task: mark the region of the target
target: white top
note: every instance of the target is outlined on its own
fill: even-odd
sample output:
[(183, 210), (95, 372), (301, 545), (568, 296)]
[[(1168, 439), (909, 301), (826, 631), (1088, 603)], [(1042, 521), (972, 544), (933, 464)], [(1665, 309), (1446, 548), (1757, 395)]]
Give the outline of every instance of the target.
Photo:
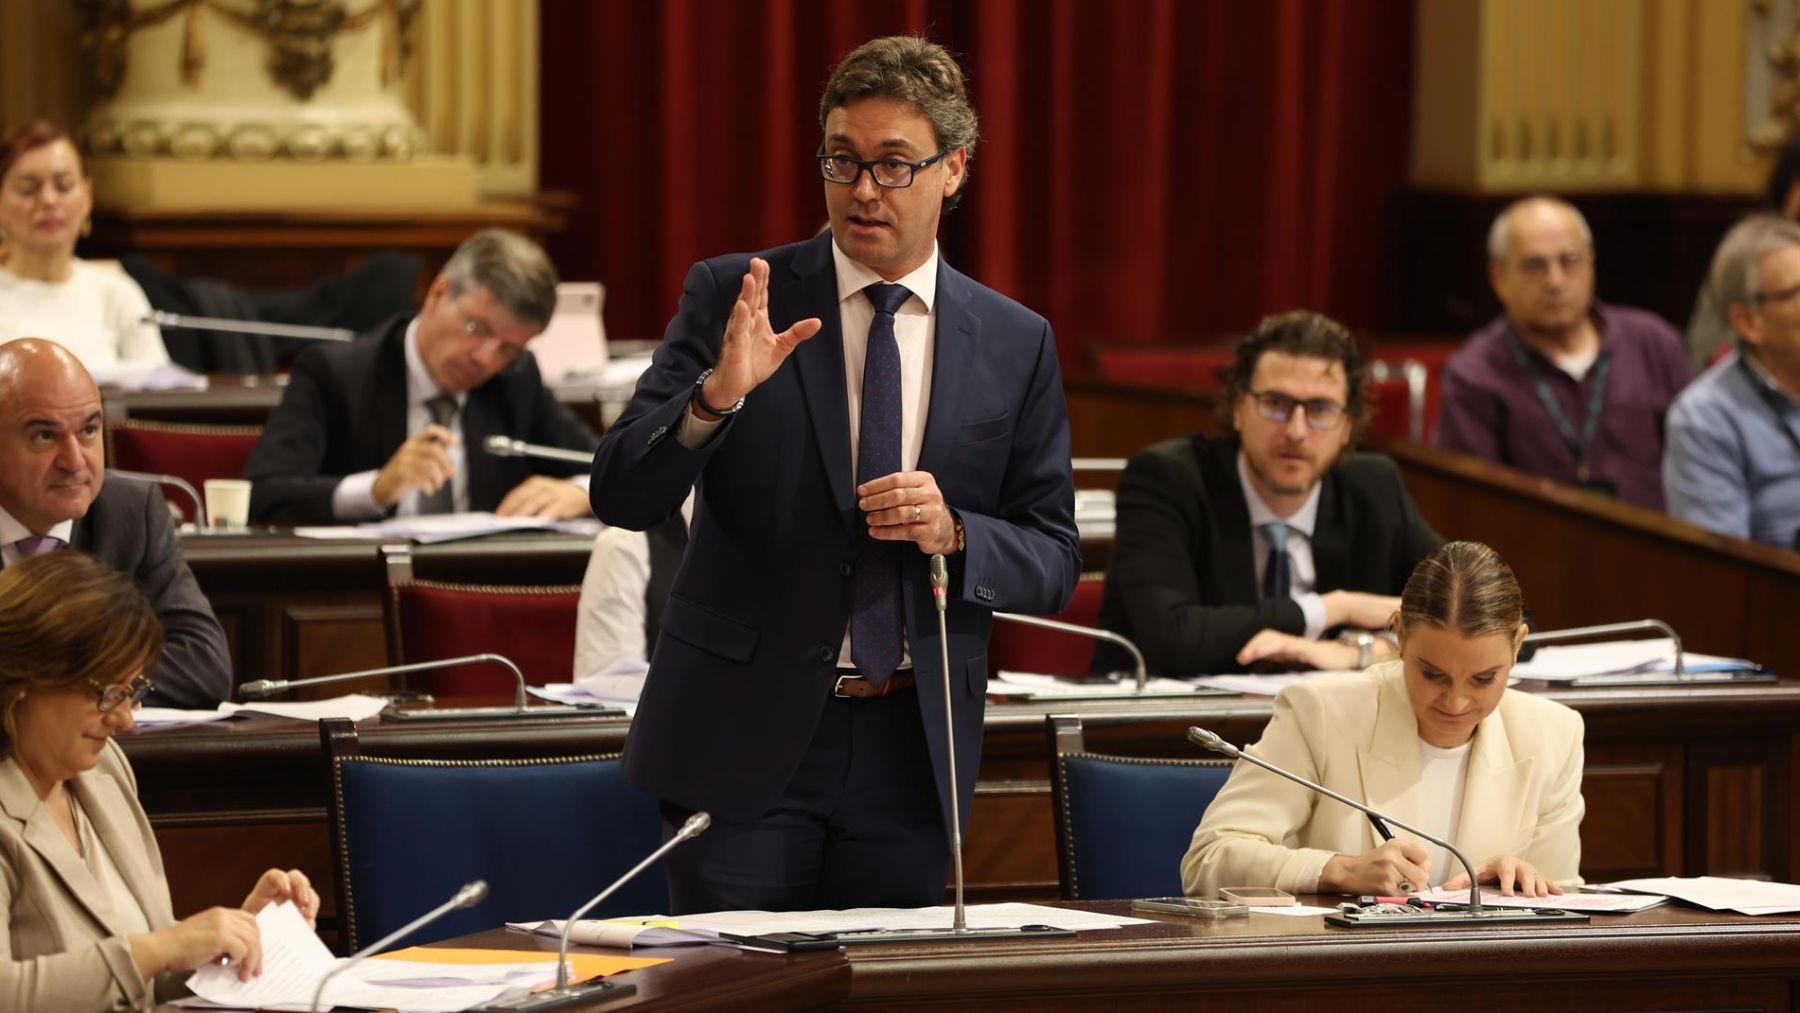
[(77, 257), (68, 281), (56, 283), (20, 278), (0, 265), (0, 342), (27, 337), (47, 338), (68, 349), (90, 370), (124, 362), (143, 363), (166, 363), (170, 360), (157, 325), (141, 322), (152, 309), (141, 287), (120, 269), (97, 266)]
[[(610, 526), (598, 533), (583, 581), (579, 604), (573, 677), (577, 680), (611, 669), (621, 660), (648, 661), (649, 646), (646, 640), (646, 594), (650, 578), (649, 534)], [(691, 490), (681, 509), (683, 520), (691, 524), (695, 496)]]
[(1259, 589), (1263, 586), (1271, 543), (1262, 525), (1273, 523), (1285, 523), (1289, 528), (1287, 551), (1289, 558), (1290, 596), (1298, 602), (1305, 618), (1306, 627), (1303, 634), (1306, 639), (1318, 639), (1326, 630), (1326, 612), (1320, 595), (1316, 592), (1317, 580), (1311, 543), (1321, 496), (1322, 482), (1315, 483), (1305, 502), (1293, 515), (1285, 518), (1279, 516), (1263, 501), (1250, 479), (1244, 454), (1241, 450), (1238, 456), (1238, 472), (1250, 519), (1256, 584)]
[[(935, 240), (932, 253), (922, 265), (893, 283), (906, 287), (912, 294), (895, 313), (895, 335), (901, 361), (902, 411), (901, 448), (902, 470), (916, 470), (929, 412), (936, 321), (935, 296), (940, 256)], [(831, 245), (836, 273), (848, 412), (852, 480), (856, 473), (860, 416), (860, 397), (867, 351), (867, 335), (874, 316), (873, 306), (861, 291), (869, 285), (886, 282), (877, 272), (845, 255), (835, 242)], [(691, 450), (706, 444), (723, 420), (708, 422), (684, 411), (676, 438)], [(838, 668), (854, 668), (848, 627), (839, 652)], [(909, 639), (903, 635), (900, 668), (911, 668)]]
[[(1455, 842), (1465, 795), (1469, 759), (1473, 739), (1454, 749), (1444, 749), (1433, 746), (1420, 739), (1420, 778), (1421, 828), (1443, 839)], [(1460, 862), (1452, 869), (1453, 856), (1445, 849), (1426, 843), (1430, 854), (1430, 885), (1438, 885), (1462, 871)], [(1479, 862), (1484, 858), (1471, 856), (1472, 861)], [(1416, 884), (1422, 890), (1425, 884)]]

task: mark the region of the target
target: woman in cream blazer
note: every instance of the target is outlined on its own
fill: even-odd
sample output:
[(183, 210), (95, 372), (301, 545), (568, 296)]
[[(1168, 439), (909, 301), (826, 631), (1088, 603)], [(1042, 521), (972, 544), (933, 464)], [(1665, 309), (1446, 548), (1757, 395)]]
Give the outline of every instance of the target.
[(215, 908), (176, 922), (158, 848), (136, 794), (133, 774), (113, 735), (132, 726), (132, 711), (151, 684), (141, 669), (158, 655), (161, 635), (156, 614), (128, 577), (77, 551), (64, 550), (19, 560), (0, 571), (0, 906), (7, 928), (0, 936), (0, 1010), (69, 1013), (147, 1008), (181, 991), (177, 974), (225, 957), (247, 977), (260, 971), (261, 957), (254, 913), (273, 901), (292, 900), (310, 922), (319, 900), (301, 872), (272, 870), (262, 876), (240, 909)]
[[(1275, 699), (1272, 718), (1253, 754), (1416, 826), (1444, 825), (1445, 835), (1477, 864), (1480, 880), (1537, 896), (1579, 883), (1583, 724), (1579, 715), (1561, 704), (1505, 688), (1524, 630), (1519, 589), (1507, 565), (1485, 545), (1447, 543), (1421, 562), (1406, 587), (1396, 625), (1402, 657), (1362, 672), (1325, 676), (1287, 687)], [(1272, 886), (1289, 892), (1410, 893), (1426, 887), (1435, 850), (1395, 828), (1396, 840), (1385, 843), (1365, 814), (1248, 763), (1239, 763), (1198, 826), (1181, 866), (1184, 889), (1191, 896), (1213, 897), (1221, 886)], [(1430, 782), (1423, 776), (1427, 762), (1450, 762), (1460, 775)], [(1454, 865), (1442, 886), (1463, 887), (1468, 879)], [(1445, 818), (1461, 807), (1452, 827)], [(1439, 785), (1427, 800), (1427, 783)]]

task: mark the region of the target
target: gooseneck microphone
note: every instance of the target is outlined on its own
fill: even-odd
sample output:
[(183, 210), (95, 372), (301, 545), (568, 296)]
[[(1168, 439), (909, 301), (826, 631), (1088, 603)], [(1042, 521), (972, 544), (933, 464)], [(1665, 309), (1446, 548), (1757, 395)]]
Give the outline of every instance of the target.
[(245, 699), (256, 699), (299, 688), (378, 676), (439, 669), (466, 664), (487, 662), (499, 665), (510, 671), (516, 681), (514, 709), (521, 712), (527, 709), (526, 683), (523, 674), (516, 664), (502, 655), (483, 653), (460, 657), (378, 668), (340, 674), (293, 680), (257, 680), (245, 683), (238, 688), (238, 695)]
[(937, 613), (942, 681), (944, 691), (946, 748), (951, 816), (950, 826), (954, 869), (955, 896), (952, 933), (967, 932), (964, 892), (963, 847), (960, 830), (959, 793), (956, 764), (955, 729), (953, 718), (950, 668), (948, 652), (947, 619), (948, 568), (945, 556), (939, 552), (930, 556), (930, 579)]
[(502, 435), (491, 435), (484, 440), (482, 445), (487, 452), (495, 456), (506, 457), (525, 457), (592, 466), (595, 455), (589, 452), (577, 451), (551, 446), (530, 443)]
[(354, 340), (355, 332), (345, 328), (340, 328), (185, 315), (159, 311), (154, 311), (141, 317), (139, 322), (152, 324), (165, 328), (198, 330), (249, 335), (345, 342)]
[(108, 467), (107, 471), (114, 475), (160, 485), (170, 486), (181, 490), (192, 502), (194, 509), (194, 525), (202, 528), (206, 526), (206, 515), (200, 494), (192, 484), (178, 476), (167, 474), (149, 473)]
[(1147, 666), (1140, 649), (1129, 639), (1112, 631), (1084, 626), (1034, 615), (996, 611), (992, 614), (995, 619), (1082, 636), (1116, 644), (1124, 648), (1133, 659), (1136, 690), (1137, 695), (1147, 695)]
[(1195, 726), (1188, 729), (1187, 738), (1195, 744), (1232, 759), (1242, 759), (1360, 811), (1374, 819), (1399, 827), (1425, 840), (1444, 848), (1460, 862), (1469, 878), (1469, 916), (1476, 919), (1482, 914), (1479, 880), (1474, 867), (1462, 852), (1448, 841), (1393, 818), (1331, 789), (1279, 767), (1229, 743), (1211, 731)]
[(535, 1013), (594, 999), (592, 991), (571, 987), (568, 978), (568, 952), (572, 930), (580, 918), (642, 872), (646, 868), (678, 845), (699, 835), (710, 827), (710, 813), (699, 811), (690, 815), (676, 834), (647, 857), (573, 912), (565, 922), (560, 938), (555, 988), (512, 1002), (486, 1007), (490, 1010), (504, 1010), (510, 1013)]
[(328, 982), (338, 975), (411, 933), (433, 922), (452, 911), (473, 906), (487, 897), (488, 887), (485, 881), (477, 880), (464, 885), (445, 903), (356, 952), (349, 958), (337, 964), (321, 978), (315, 990), (310, 1006), (311, 1013), (320, 1013), (322, 996)]

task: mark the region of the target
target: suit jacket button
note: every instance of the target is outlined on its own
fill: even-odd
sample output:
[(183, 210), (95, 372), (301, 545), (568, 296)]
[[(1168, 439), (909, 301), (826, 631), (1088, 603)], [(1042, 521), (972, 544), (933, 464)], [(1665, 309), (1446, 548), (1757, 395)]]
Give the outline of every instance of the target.
[(830, 662), (834, 660), (836, 656), (836, 650), (829, 646), (822, 646), (819, 650), (819, 657), (822, 662)]
[(845, 562), (840, 565), (840, 572), (843, 577), (850, 577), (853, 573), (853, 568), (852, 564), (848, 562)]

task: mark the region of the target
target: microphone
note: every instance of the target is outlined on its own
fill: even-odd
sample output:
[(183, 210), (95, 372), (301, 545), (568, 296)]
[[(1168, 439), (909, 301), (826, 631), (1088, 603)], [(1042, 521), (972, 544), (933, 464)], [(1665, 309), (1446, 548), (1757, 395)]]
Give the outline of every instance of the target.
[[(1141, 651), (1127, 638), (1113, 631), (1083, 626), (1040, 616), (997, 611), (993, 613), (994, 619), (1073, 634), (1120, 645), (1128, 652), (1134, 661), (1136, 696), (1194, 696), (1199, 689), (1172, 694), (1147, 694), (1147, 667)], [(1058, 693), (1057, 699), (1079, 699), (1081, 697)]]
[(956, 768), (955, 729), (953, 719), (950, 666), (948, 654), (947, 611), (948, 570), (945, 555), (935, 552), (930, 558), (930, 580), (937, 608), (941, 674), (944, 693), (946, 748), (951, 816), (950, 825), (954, 870), (955, 898), (952, 929), (953, 935), (967, 932), (964, 890), (963, 848), (960, 829), (959, 785)]
[(491, 435), (485, 439), (482, 445), (489, 454), (501, 457), (525, 457), (591, 466), (595, 457), (593, 453), (565, 449), (551, 446), (529, 443), (502, 435)]
[(536, 1013), (593, 998), (588, 991), (571, 986), (568, 980), (568, 950), (573, 927), (580, 918), (642, 872), (646, 868), (678, 845), (699, 835), (710, 827), (711, 819), (708, 811), (693, 812), (673, 837), (571, 914), (566, 921), (560, 937), (556, 983), (554, 988), (492, 1009), (503, 1009), (511, 1013)]
[(1281, 768), (1227, 742), (1211, 731), (1195, 726), (1188, 729), (1187, 738), (1195, 744), (1235, 760), (1242, 759), (1360, 811), (1374, 820), (1377, 831), (1382, 831), (1384, 823), (1390, 823), (1443, 848), (1456, 857), (1469, 877), (1469, 916), (1478, 919), (1482, 914), (1479, 881), (1474, 867), (1462, 852), (1448, 841), (1402, 822), (1324, 786)]
[(111, 473), (123, 477), (176, 488), (182, 491), (192, 502), (194, 509), (194, 522), (196, 526), (205, 526), (205, 513), (200, 494), (190, 483), (178, 476), (167, 474), (148, 473), (114, 468), (107, 468)]
[(488, 896), (488, 886), (484, 880), (476, 880), (465, 885), (443, 904), (373, 943), (359, 950), (344, 961), (338, 963), (322, 977), (314, 992), (310, 1007), (311, 1013), (320, 1013), (322, 996), (327, 984), (332, 978), (402, 938), (455, 910), (467, 908), (479, 903)]
[(383, 720), (424, 721), (503, 717), (554, 717), (618, 713), (612, 709), (587, 705), (551, 704), (527, 707), (526, 683), (522, 672), (514, 662), (502, 655), (491, 653), (478, 654), (294, 680), (265, 679), (247, 682), (238, 687), (238, 695), (244, 699), (257, 699), (300, 688), (386, 675), (432, 670), (485, 662), (502, 666), (512, 673), (515, 683), (515, 699), (512, 707), (473, 707), (383, 711)]
[(356, 333), (348, 329), (244, 320), (190, 316), (154, 310), (140, 318), (140, 322), (153, 324), (160, 327), (199, 330), (249, 335), (346, 342), (353, 340)]

